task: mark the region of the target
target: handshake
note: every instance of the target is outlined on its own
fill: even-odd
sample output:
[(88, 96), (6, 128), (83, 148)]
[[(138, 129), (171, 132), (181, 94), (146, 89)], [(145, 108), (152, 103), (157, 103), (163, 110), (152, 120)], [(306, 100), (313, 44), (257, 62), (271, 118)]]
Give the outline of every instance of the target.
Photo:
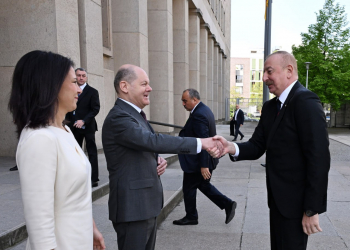
[(223, 156), (228, 153), (233, 154), (237, 153), (236, 152), (236, 148), (232, 142), (228, 142), (226, 139), (221, 136), (216, 135), (216, 136), (208, 138), (202, 139), (201, 138), (202, 145), (202, 149), (207, 151), (213, 158), (219, 158)]

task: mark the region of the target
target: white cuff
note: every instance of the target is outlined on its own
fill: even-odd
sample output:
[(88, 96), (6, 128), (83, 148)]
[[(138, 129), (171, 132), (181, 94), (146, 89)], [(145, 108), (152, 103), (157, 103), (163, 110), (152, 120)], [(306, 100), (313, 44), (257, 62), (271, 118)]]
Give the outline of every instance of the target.
[(233, 143), (235, 147), (235, 149), (236, 151), (234, 155), (233, 154), (229, 154), (233, 157), (238, 157), (239, 155), (239, 148), (237, 144), (235, 143)]
[(202, 144), (201, 139), (197, 138), (196, 137), (197, 143), (197, 154), (201, 152), (202, 148)]

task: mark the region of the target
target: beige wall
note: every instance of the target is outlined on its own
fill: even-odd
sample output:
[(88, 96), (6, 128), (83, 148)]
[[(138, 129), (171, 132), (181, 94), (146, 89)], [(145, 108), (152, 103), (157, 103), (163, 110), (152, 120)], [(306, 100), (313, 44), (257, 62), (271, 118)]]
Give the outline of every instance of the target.
[(241, 96), (244, 98), (250, 98), (250, 58), (230, 58), (231, 62), (231, 67), (230, 74), (231, 72), (230, 81), (231, 81), (230, 84), (231, 87), (236, 86), (236, 65), (242, 64), (244, 68), (243, 71), (243, 92)]
[[(207, 0), (74, 0), (58, 0), (46, 1), (38, 0), (24, 1), (2, 0), (0, 4), (0, 89), (0, 142), (0, 156), (14, 156), (17, 143), (15, 128), (7, 108), (13, 70), (16, 63), (25, 53), (37, 49), (56, 52), (73, 59), (76, 65), (88, 69), (88, 83), (99, 91), (101, 107), (100, 112), (96, 118), (99, 130), (96, 135), (97, 146), (101, 148), (101, 132), (103, 121), (117, 98), (113, 83), (116, 72), (121, 65), (131, 63), (140, 66), (149, 74), (151, 86), (153, 90), (150, 96), (151, 103), (144, 111), (151, 120), (180, 125), (185, 125), (188, 115), (180, 103), (183, 89), (190, 87), (196, 88), (200, 92), (203, 102), (213, 109), (216, 119), (222, 119), (224, 115), (224, 100), (228, 97), (230, 60), (226, 59), (230, 53), (230, 0), (216, 0), (225, 12), (225, 20), (222, 12), (215, 11)], [(154, 126), (156, 131), (165, 132), (173, 132), (173, 128)]]

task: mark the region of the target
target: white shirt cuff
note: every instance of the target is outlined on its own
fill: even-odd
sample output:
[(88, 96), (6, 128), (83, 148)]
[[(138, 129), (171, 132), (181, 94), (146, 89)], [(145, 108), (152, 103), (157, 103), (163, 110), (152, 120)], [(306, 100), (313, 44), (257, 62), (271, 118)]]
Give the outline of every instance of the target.
[(233, 143), (235, 147), (236, 151), (234, 155), (233, 154), (229, 154), (233, 157), (238, 157), (239, 155), (239, 148), (237, 144), (235, 143)]
[(200, 139), (199, 138), (195, 138), (197, 139), (197, 154), (201, 152), (202, 148), (202, 143)]

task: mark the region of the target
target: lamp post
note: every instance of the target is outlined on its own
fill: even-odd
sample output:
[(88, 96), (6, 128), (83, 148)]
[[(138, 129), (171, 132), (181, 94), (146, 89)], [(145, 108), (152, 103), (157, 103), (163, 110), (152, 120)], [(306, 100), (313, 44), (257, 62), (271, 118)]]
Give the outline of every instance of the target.
[(306, 87), (308, 90), (308, 75), (309, 65), (312, 63), (310, 62), (305, 62), (307, 72), (306, 79)]

